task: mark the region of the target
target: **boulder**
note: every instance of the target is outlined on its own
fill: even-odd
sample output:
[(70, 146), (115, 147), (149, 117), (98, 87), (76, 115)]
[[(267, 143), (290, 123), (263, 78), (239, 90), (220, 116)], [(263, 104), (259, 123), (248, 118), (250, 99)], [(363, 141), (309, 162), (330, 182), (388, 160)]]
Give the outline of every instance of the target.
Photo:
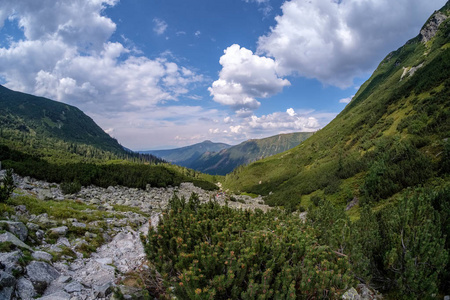
[(113, 287), (112, 283), (108, 283), (98, 286), (94, 286), (94, 296), (97, 298), (103, 298), (109, 295), (113, 291)]
[(23, 277), (22, 277), (17, 281), (16, 288), (16, 292), (19, 297), (23, 300), (30, 300), (34, 299), (37, 295), (35, 290), (31, 281)]
[(20, 272), (24, 269), (20, 266), (20, 261), (22, 257), (23, 256), (21, 250), (5, 253), (0, 253), (0, 262), (4, 267), (4, 271), (11, 273), (14, 271), (19, 272)]
[(47, 295), (43, 297), (39, 298), (39, 300), (67, 300), (71, 299), (71, 295), (64, 291), (60, 291)]
[(54, 197), (52, 193), (49, 189), (38, 189), (37, 191), (37, 195), (38, 199), (43, 200), (50, 200), (54, 198)]
[(10, 300), (14, 291), (16, 281), (15, 277), (8, 273), (3, 271), (0, 271), (0, 299), (5, 300)]
[(82, 284), (76, 281), (72, 281), (71, 283), (67, 284), (64, 288), (65, 291), (69, 293), (80, 292), (84, 288)]
[(31, 247), (26, 244), (18, 238), (13, 234), (9, 232), (4, 232), (6, 233), (0, 234), (0, 242), (10, 242), (18, 247), (24, 248), (29, 250), (32, 251), (33, 251)]
[(9, 273), (2, 271), (0, 271), (0, 288), (11, 287), (12, 287), (16, 284), (16, 280), (14, 276), (13, 276)]
[(42, 294), (50, 283), (59, 277), (59, 272), (52, 266), (45, 262), (37, 261), (32, 261), (26, 268), (27, 274), (35, 289), (38, 293)]
[(28, 230), (26, 226), (21, 222), (4, 221), (0, 221), (0, 225), (2, 224), (8, 228), (8, 232), (9, 231), (17, 236), (21, 241), (25, 241), (27, 239), (28, 235)]
[(342, 300), (361, 300), (361, 298), (356, 289), (352, 287), (352, 288), (346, 291), (342, 296)]
[(41, 260), (49, 262), (51, 262), (53, 257), (52, 256), (52, 255), (46, 252), (42, 251), (35, 251), (32, 255), (32, 257), (36, 260)]
[(68, 227), (66, 226), (62, 226), (58, 227), (52, 228), (50, 230), (50, 234), (62, 236), (64, 236), (66, 235), (68, 231)]

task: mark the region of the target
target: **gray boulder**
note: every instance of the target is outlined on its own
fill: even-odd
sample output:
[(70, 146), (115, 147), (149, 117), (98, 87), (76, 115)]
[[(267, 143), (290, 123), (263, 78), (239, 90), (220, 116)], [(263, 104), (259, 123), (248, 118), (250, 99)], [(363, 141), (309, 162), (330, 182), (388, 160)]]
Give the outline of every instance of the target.
[(17, 236), (20, 240), (24, 241), (27, 239), (28, 235), (28, 230), (26, 226), (21, 222), (4, 221), (0, 221), (0, 224), (4, 224), (8, 229), (8, 231), (9, 231)]
[(0, 263), (4, 265), (5, 267), (5, 271), (9, 273), (12, 273), (13, 271), (20, 272), (24, 269), (20, 266), (19, 261), (22, 257), (23, 256), (21, 250), (11, 252), (7, 253), (0, 253)]
[(38, 199), (43, 200), (50, 200), (54, 198), (53, 194), (52, 193), (49, 189), (38, 189), (37, 194)]
[(32, 255), (32, 257), (36, 260), (41, 260), (49, 262), (51, 262), (52, 258), (53, 258), (52, 255), (46, 252), (42, 251), (35, 251)]
[(60, 227), (52, 228), (50, 229), (50, 233), (55, 235), (64, 236), (66, 235), (68, 231), (68, 227), (66, 226), (62, 226)]
[(64, 290), (69, 293), (79, 292), (83, 290), (83, 288), (84, 288), (82, 284), (76, 281), (74, 281), (68, 284), (64, 287)]
[(0, 234), (0, 242), (10, 242), (18, 247), (24, 248), (29, 250), (32, 251), (33, 251), (31, 247), (30, 247), (18, 238), (13, 234), (9, 232), (4, 232), (6, 233)]
[(348, 290), (342, 295), (342, 299), (345, 300), (360, 300), (361, 298), (356, 289), (352, 287), (352, 288)]
[(16, 292), (19, 297), (23, 300), (30, 300), (34, 299), (36, 295), (37, 295), (35, 290), (31, 281), (23, 277), (22, 277), (17, 281), (16, 288)]
[(12, 294), (13, 294), (16, 281), (15, 277), (10, 274), (3, 271), (0, 271), (0, 299), (4, 300), (2, 299), (8, 300), (12, 298)]
[(71, 299), (71, 295), (64, 291), (59, 291), (52, 294), (44, 296), (45, 297), (37, 298), (40, 300), (67, 300)]
[(32, 261), (26, 268), (27, 274), (35, 289), (38, 293), (42, 294), (50, 283), (54, 280), (58, 278), (60, 274), (57, 270), (47, 263), (39, 261)]
[(15, 285), (16, 281), (15, 277), (8, 273), (3, 271), (0, 271), (0, 287), (3, 288), (7, 287), (11, 287)]

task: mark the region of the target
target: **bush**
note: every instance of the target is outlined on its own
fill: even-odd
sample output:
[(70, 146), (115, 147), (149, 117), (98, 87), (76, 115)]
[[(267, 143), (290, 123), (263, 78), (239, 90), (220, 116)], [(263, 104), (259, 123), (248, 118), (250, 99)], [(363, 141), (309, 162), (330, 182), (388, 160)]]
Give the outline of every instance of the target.
[(9, 199), (13, 192), (15, 188), (15, 184), (14, 182), (12, 169), (8, 169), (6, 172), (5, 176), (1, 182), (0, 183), (0, 202), (4, 202), (8, 199)]
[(75, 182), (64, 182), (60, 184), (60, 188), (63, 194), (73, 194), (78, 193), (81, 189), (81, 184), (77, 181), (73, 181)]
[(174, 196), (170, 211), (163, 213), (163, 217), (156, 230), (150, 230), (145, 247), (149, 260), (152, 261), (164, 280), (168, 299), (172, 296), (183, 299), (287, 299), (320, 298), (324, 297), (339, 298), (345, 290), (355, 283), (351, 273), (351, 267), (347, 258), (335, 253), (327, 246), (318, 243), (315, 230), (295, 216), (275, 210), (265, 213), (259, 210), (253, 211), (236, 210), (210, 202), (203, 204), (195, 203), (191, 205), (184, 200)]

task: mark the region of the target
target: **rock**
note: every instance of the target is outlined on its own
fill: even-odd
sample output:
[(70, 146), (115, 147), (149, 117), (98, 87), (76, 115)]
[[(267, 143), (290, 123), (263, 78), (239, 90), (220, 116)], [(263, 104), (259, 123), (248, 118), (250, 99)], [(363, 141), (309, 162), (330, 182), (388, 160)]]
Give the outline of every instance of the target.
[(342, 295), (342, 299), (345, 300), (361, 300), (361, 298), (356, 289), (352, 287), (352, 288), (348, 290)]
[(13, 287), (16, 283), (16, 281), (15, 277), (8, 273), (3, 271), (0, 271), (0, 287), (2, 288), (9, 287)]
[(81, 228), (86, 228), (87, 225), (83, 223), (79, 222), (72, 222), (72, 226), (74, 227)]
[(37, 230), (36, 233), (36, 237), (40, 240), (42, 240), (44, 238), (45, 234), (43, 230)]
[(14, 291), (14, 287), (5, 287), (0, 290), (0, 299), (4, 300), (8, 300), (12, 299), (12, 296)]
[(85, 237), (88, 238), (96, 238), (97, 236), (98, 235), (90, 232), (85, 232)]
[(58, 278), (58, 282), (61, 283), (67, 283), (72, 280), (72, 277), (70, 276), (62, 275)]
[(24, 248), (29, 250), (32, 251), (34, 250), (29, 246), (23, 242), (13, 234), (9, 232), (4, 232), (6, 233), (0, 234), (0, 242), (10, 242), (18, 247)]
[(64, 236), (66, 235), (68, 231), (68, 227), (66, 226), (59, 226), (61, 227), (52, 228), (50, 229), (50, 233), (55, 235)]
[(420, 32), (422, 42), (425, 43), (432, 39), (436, 34), (438, 30), (439, 25), (448, 18), (447, 17), (446, 15), (440, 12), (436, 12), (429, 20), (425, 25)]
[(43, 200), (50, 200), (54, 198), (54, 197), (52, 193), (49, 189), (38, 189), (37, 191), (37, 195), (38, 199)]
[(23, 277), (21, 277), (17, 282), (16, 287), (16, 291), (19, 297), (23, 300), (30, 300), (34, 299), (36, 295), (37, 295), (35, 290), (31, 281)]
[(109, 257), (105, 257), (107, 258), (96, 258), (95, 261), (97, 261), (99, 263), (104, 265), (111, 264), (113, 263), (113, 259)]
[(47, 263), (38, 261), (32, 261), (26, 268), (27, 274), (34, 287), (37, 292), (42, 294), (50, 283), (54, 280), (58, 278), (60, 274), (57, 270)]
[(26, 225), (29, 230), (35, 231), (39, 230), (40, 227), (38, 227), (40, 226), (34, 223), (28, 222)]
[(21, 241), (25, 241), (27, 239), (28, 235), (28, 230), (26, 226), (21, 222), (4, 221), (0, 221), (0, 224), (5, 224), (9, 231), (17, 236)]
[(445, 297), (444, 295), (444, 300), (450, 300), (450, 295), (446, 295)]
[(356, 197), (354, 197), (353, 200), (348, 203), (345, 209), (347, 211), (351, 209), (351, 208), (359, 203), (359, 199)]
[(32, 255), (32, 257), (36, 260), (43, 260), (49, 262), (51, 262), (53, 258), (52, 255), (46, 252), (42, 251), (35, 251)]
[(21, 215), (27, 215), (29, 214), (27, 210), (25, 205), (19, 205), (15, 207), (15, 210), (16, 214)]
[(39, 298), (37, 299), (42, 300), (67, 300), (71, 299), (71, 295), (64, 291), (59, 291), (52, 294)]
[(97, 297), (103, 298), (109, 295), (113, 290), (113, 288), (112, 283), (107, 283), (100, 286), (94, 286), (94, 296)]
[(17, 249), (17, 251), (6, 253), (0, 253), (0, 262), (4, 267), (4, 271), (11, 273), (14, 271), (16, 272), (20, 272), (23, 270), (19, 263), (21, 258), (23, 256), (21, 251)]
[(68, 284), (64, 287), (64, 290), (69, 293), (80, 292), (84, 288), (82, 284), (76, 281), (74, 281)]

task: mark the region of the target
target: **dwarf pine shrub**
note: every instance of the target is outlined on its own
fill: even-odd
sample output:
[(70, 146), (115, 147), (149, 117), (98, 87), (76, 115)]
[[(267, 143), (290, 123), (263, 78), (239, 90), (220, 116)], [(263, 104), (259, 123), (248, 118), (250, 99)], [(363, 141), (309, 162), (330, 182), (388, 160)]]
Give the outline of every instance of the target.
[(339, 298), (354, 282), (348, 258), (333, 251), (329, 246), (321, 245), (316, 237), (317, 232), (310, 226), (304, 223), (296, 217), (274, 209), (265, 214), (260, 210), (251, 211), (237, 210), (211, 202), (200, 204), (194, 193), (188, 201), (174, 196), (170, 203), (170, 210), (164, 213), (161, 221), (157, 227), (150, 231), (145, 247), (147, 254), (164, 280), (167, 291), (166, 297), (174, 295), (181, 299), (288, 299), (311, 298)]

